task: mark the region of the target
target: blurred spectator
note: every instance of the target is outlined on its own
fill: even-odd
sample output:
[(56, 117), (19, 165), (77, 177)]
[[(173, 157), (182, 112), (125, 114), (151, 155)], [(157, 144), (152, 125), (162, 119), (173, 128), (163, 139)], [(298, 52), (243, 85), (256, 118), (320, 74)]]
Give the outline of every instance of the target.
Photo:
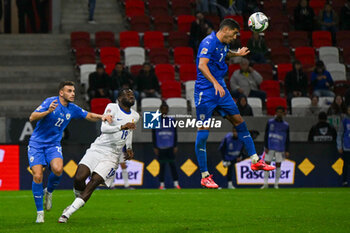
[(243, 116), (253, 116), (253, 112), (251, 107), (247, 102), (247, 97), (243, 95), (241, 96), (240, 97), (237, 102), (237, 106), (242, 117)]
[(336, 129), (330, 124), (327, 121), (327, 114), (324, 112), (320, 112), (318, 116), (318, 122), (314, 125), (311, 128), (309, 132), (308, 139), (309, 142), (335, 142), (337, 135)]
[(238, 139), (238, 135), (236, 130), (234, 126), (231, 131), (233, 132), (228, 133), (222, 141), (218, 149), (221, 153), (223, 160), (223, 166), (228, 169), (226, 177), (227, 177), (228, 184), (227, 188), (230, 189), (235, 189), (234, 185), (233, 184), (233, 174), (235, 174), (235, 165), (236, 163), (241, 161), (243, 157), (243, 153), (244, 147), (243, 143)]
[(196, 0), (196, 10), (205, 13), (210, 13), (214, 15), (218, 14), (217, 13), (217, 5), (218, 5), (216, 0)]
[(307, 95), (308, 81), (308, 79), (306, 75), (303, 71), (301, 62), (297, 60), (293, 63), (293, 70), (287, 73), (285, 79), (285, 85), (287, 96), (288, 102), (290, 102), (293, 97), (302, 97)]
[(160, 88), (158, 80), (152, 67), (149, 63), (144, 63), (142, 68), (137, 78), (137, 87), (141, 98), (148, 97), (158, 97), (159, 99), (160, 95), (159, 92)]
[(131, 88), (134, 92), (135, 97), (138, 101), (139, 97), (139, 93), (137, 91), (133, 90), (134, 89), (134, 81), (131, 74), (129, 73), (127, 69), (124, 68), (122, 63), (116, 63), (115, 68), (112, 72), (111, 77), (111, 88), (113, 92), (113, 100), (115, 101), (117, 98), (118, 94), (118, 90), (124, 88)]
[(158, 159), (160, 166), (159, 177), (160, 185), (159, 189), (165, 189), (165, 183), (164, 185), (165, 175), (165, 167), (167, 163), (169, 164), (174, 182), (174, 188), (180, 189), (178, 181), (178, 176), (175, 164), (175, 155), (178, 151), (177, 144), (177, 131), (175, 127), (170, 122), (174, 120), (166, 116), (169, 110), (169, 107), (164, 101), (159, 108), (161, 113), (162, 113), (161, 118), (161, 122), (167, 122), (166, 124), (170, 126), (170, 127), (163, 128), (163, 124), (161, 124), (161, 129), (152, 129), (152, 136), (154, 152)]
[(255, 70), (251, 67), (249, 66), (249, 62), (247, 59), (243, 58), (241, 61), (240, 65), (241, 69), (240, 70), (236, 70), (232, 75), (230, 82), (230, 86), (232, 91), (231, 94), (234, 98), (238, 99), (240, 96), (244, 95), (250, 97), (256, 97), (260, 98), (263, 102), (264, 103), (266, 98), (266, 94), (265, 92), (258, 89), (258, 87), (264, 78)]
[(96, 0), (89, 0), (88, 2), (89, 16), (88, 23), (91, 24), (96, 24), (96, 21), (94, 19), (94, 13), (96, 4)]
[(344, 95), (345, 105), (348, 106), (350, 105), (350, 88), (348, 88), (345, 93)]
[(213, 25), (207, 20), (205, 18), (202, 12), (197, 12), (196, 15), (196, 20), (192, 22), (190, 32), (189, 45), (195, 50), (193, 51), (197, 51), (198, 48), (200, 43), (208, 34), (208, 29), (209, 27), (213, 28)]
[(314, 13), (313, 9), (309, 6), (309, 4), (307, 0), (300, 0), (298, 5), (294, 10), (294, 22), (295, 28), (296, 30), (311, 31), (314, 29)]
[(253, 32), (252, 37), (248, 40), (247, 47), (249, 48), (250, 52), (250, 60), (256, 63), (266, 63), (266, 61), (265, 56), (268, 50), (264, 39), (260, 36), (258, 32)]
[(314, 70), (311, 75), (311, 82), (313, 89), (313, 95), (315, 95), (321, 97), (327, 96), (330, 97), (334, 97), (335, 95), (331, 90), (334, 84), (333, 80), (330, 73), (326, 70), (324, 63), (322, 61), (318, 61)]
[(36, 0), (36, 6), (38, 14), (40, 21), (40, 32), (43, 33), (48, 33), (48, 19), (47, 17), (48, 13), (49, 1), (47, 0)]
[(28, 17), (30, 24), (32, 32), (36, 33), (36, 25), (34, 11), (32, 3), (32, 0), (16, 0), (16, 2), (18, 10), (18, 17), (19, 29), (19, 33), (26, 33), (26, 16)]
[(330, 32), (332, 33), (333, 39), (337, 30), (338, 20), (338, 16), (337, 14), (332, 7), (332, 5), (328, 2), (326, 2), (324, 8), (319, 12), (318, 21), (320, 25), (321, 30), (331, 31)]
[[(289, 157), (289, 146), (290, 142), (289, 137), (290, 139), (289, 132), (289, 124), (283, 119), (286, 110), (281, 106), (276, 107), (276, 114), (275, 118), (270, 119), (266, 125), (264, 141), (265, 153), (266, 153), (265, 158), (266, 163), (269, 164), (274, 160), (276, 163), (275, 181), (274, 188), (276, 189), (280, 188), (278, 186), (279, 180), (281, 173), (281, 164), (285, 157)], [(264, 185), (260, 188), (268, 188), (268, 181), (269, 171), (264, 171)]]
[(110, 83), (110, 79), (108, 75), (105, 71), (104, 66), (102, 63), (98, 63), (96, 67), (96, 71), (90, 74), (89, 77), (89, 84), (88, 93), (90, 100), (93, 98), (110, 98), (111, 94)]
[(350, 0), (347, 0), (345, 4), (341, 9), (339, 21), (340, 23), (340, 29), (343, 30), (350, 30)]
[(306, 110), (306, 116), (316, 116), (320, 113), (321, 109), (320, 105), (319, 104), (319, 97), (314, 95), (314, 96), (311, 97), (311, 103), (310, 107)]
[(333, 103), (332, 103), (327, 112), (327, 115), (331, 116), (332, 115), (341, 115), (346, 113), (346, 106), (343, 100), (342, 96), (338, 95), (334, 98), (334, 99)]
[(338, 151), (342, 156), (343, 162), (344, 160), (343, 171), (343, 186), (348, 186), (348, 170), (350, 163), (350, 106), (348, 106), (347, 109), (346, 115), (341, 122), (338, 133), (337, 138), (337, 145)]

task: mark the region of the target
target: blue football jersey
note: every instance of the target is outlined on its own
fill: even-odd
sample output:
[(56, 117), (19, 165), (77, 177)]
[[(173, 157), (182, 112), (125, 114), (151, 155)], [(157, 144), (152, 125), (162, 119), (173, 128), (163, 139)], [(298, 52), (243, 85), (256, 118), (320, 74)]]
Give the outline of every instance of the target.
[(202, 40), (199, 47), (196, 62), (197, 66), (197, 73), (196, 88), (205, 89), (209, 88), (213, 86), (209, 80), (207, 80), (198, 68), (199, 60), (201, 58), (209, 58), (208, 67), (211, 73), (222, 86), (226, 87), (224, 80), (224, 76), (226, 75), (228, 68), (225, 62), (225, 58), (229, 49), (229, 44), (221, 43), (216, 36), (215, 32), (213, 32)]
[(51, 97), (46, 99), (34, 112), (43, 112), (47, 111), (52, 101), (56, 100), (58, 105), (55, 110), (37, 122), (37, 124), (32, 135), (31, 134), (30, 143), (31, 145), (36, 144), (40, 145), (40, 143), (51, 144), (59, 143), (61, 141), (64, 129), (66, 128), (72, 118), (80, 118), (84, 119), (87, 115), (89, 113), (73, 103), (69, 103), (66, 107), (61, 104), (58, 96), (54, 96), (56, 97)]

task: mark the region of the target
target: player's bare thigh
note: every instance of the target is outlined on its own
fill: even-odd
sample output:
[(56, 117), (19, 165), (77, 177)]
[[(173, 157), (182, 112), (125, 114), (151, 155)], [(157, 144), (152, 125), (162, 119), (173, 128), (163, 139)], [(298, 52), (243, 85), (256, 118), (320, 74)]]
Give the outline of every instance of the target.
[(32, 169), (33, 177), (33, 181), (36, 183), (42, 183), (43, 177), (43, 166), (39, 164), (37, 165), (32, 166), (31, 171)]
[(50, 164), (51, 170), (56, 176), (60, 176), (62, 174), (63, 170), (63, 159), (61, 158), (55, 158), (51, 160)]
[(240, 114), (235, 114), (237, 115), (226, 115), (225, 118), (229, 121), (230, 121), (232, 125), (236, 126), (244, 122), (244, 120)]

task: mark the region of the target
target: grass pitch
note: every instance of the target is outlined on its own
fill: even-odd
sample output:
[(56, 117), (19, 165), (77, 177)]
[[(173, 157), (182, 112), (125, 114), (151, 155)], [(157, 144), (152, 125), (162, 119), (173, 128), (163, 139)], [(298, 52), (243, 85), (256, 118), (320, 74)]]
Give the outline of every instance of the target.
[(94, 232), (182, 232), (275, 232), (350, 232), (350, 189), (341, 188), (325, 189), (289, 189), (275, 189), (262, 190), (258, 189), (214, 190), (197, 189), (169, 190), (97, 190), (85, 206), (72, 215), (67, 224), (59, 224), (57, 221), (63, 209), (73, 201), (73, 193), (69, 190), (58, 190), (53, 193), (53, 209), (49, 212), (45, 212), (45, 224), (35, 224), (36, 212), (31, 191), (0, 192), (0, 232), (73, 232), (77, 233)]

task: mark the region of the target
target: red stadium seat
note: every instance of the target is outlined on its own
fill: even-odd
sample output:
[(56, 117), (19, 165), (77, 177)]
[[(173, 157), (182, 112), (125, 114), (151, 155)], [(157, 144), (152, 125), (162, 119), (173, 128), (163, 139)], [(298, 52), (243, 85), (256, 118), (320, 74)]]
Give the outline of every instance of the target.
[(336, 12), (340, 12), (342, 7), (345, 5), (346, 1), (347, 0), (333, 0), (332, 2), (332, 6), (335, 11)]
[(272, 9), (278, 10), (282, 12), (283, 10), (283, 8), (282, 1), (276, 0), (278, 1), (266, 0), (263, 3), (264, 12), (266, 13), (267, 10)]
[(120, 62), (120, 51), (118, 48), (114, 47), (104, 47), (100, 49), (100, 59), (102, 63), (107, 64), (111, 64), (115, 63)]
[(267, 110), (267, 114), (270, 115), (275, 115), (276, 109), (279, 106), (281, 106), (287, 109), (287, 103), (286, 99), (279, 97), (268, 97), (267, 100), (266, 104)]
[(187, 33), (186, 32), (174, 31), (173, 32), (169, 32), (168, 41), (169, 45), (171, 48), (180, 47), (185, 47), (189, 45), (189, 37)]
[(150, 15), (153, 17), (161, 15), (169, 15), (168, 10), (168, 2), (163, 0), (149, 0), (148, 3), (148, 7)]
[(190, 15), (192, 14), (191, 10), (191, 6), (189, 1), (187, 0), (173, 0), (171, 1), (173, 16), (186, 15)]
[(350, 82), (348, 81), (335, 81), (334, 84), (334, 92), (337, 96), (338, 95), (344, 96), (347, 89), (350, 88)]
[(167, 49), (165, 48), (152, 48), (154, 49), (150, 49), (149, 55), (150, 63), (153, 64), (165, 64), (169, 63), (169, 53)]
[(260, 85), (260, 90), (265, 91), (267, 97), (280, 97), (280, 85), (278, 81), (272, 80), (264, 80)]
[(281, 63), (290, 63), (291, 61), (291, 57), (289, 48), (285, 47), (276, 47), (271, 49), (271, 59), (274, 64)]
[(271, 80), (273, 79), (273, 75), (272, 70), (273, 72), (272, 66), (269, 64), (255, 64), (253, 67), (261, 76), (262, 74), (263, 80)]
[(174, 67), (170, 64), (159, 64), (155, 66), (155, 72), (159, 82), (162, 83), (164, 81), (170, 80), (174, 80), (175, 78), (175, 71)]
[(141, 65), (134, 65), (130, 66), (130, 73), (135, 77), (137, 77), (141, 70), (143, 66)]
[(75, 31), (77, 32), (72, 32), (70, 35), (71, 44), (71, 48), (75, 49), (79, 48), (83, 48), (90, 47), (90, 35), (88, 32), (80, 31)]
[(194, 80), (196, 80), (197, 72), (197, 68), (195, 64), (181, 64), (179, 68), (179, 72), (180, 80), (183, 82)]
[(142, 32), (149, 31), (150, 29), (150, 20), (148, 16), (143, 15), (141, 16), (135, 16), (131, 17), (130, 24), (130, 29), (133, 31)]
[(119, 37), (120, 43), (120, 47), (123, 49), (127, 47), (139, 47), (140, 45), (139, 37), (138, 32), (134, 31), (122, 31), (124, 32), (120, 32)]
[(343, 50), (343, 55), (344, 63), (348, 65), (350, 65), (350, 47), (348, 44), (348, 47), (344, 47)]
[(283, 41), (284, 41), (283, 33), (281, 32), (272, 31), (269, 31), (265, 32), (265, 41), (268, 48), (284, 47)]
[(125, 3), (125, 12), (126, 16), (130, 18), (134, 16), (140, 16), (145, 14), (145, 9), (144, 2), (140, 0), (127, 0)]
[(111, 101), (111, 100), (107, 98), (93, 98), (92, 100), (91, 98), (90, 109), (91, 107), (91, 112), (98, 114), (103, 114), (107, 105), (112, 102)]
[(115, 67), (115, 63), (103, 63), (105, 67), (105, 72), (109, 75), (111, 75)]
[(241, 45), (243, 46), (247, 46), (248, 39), (249, 40), (252, 36), (252, 32), (250, 31), (240, 31), (240, 37)]
[(312, 9), (313, 8), (315, 15), (316, 16), (320, 15), (319, 14), (319, 10), (320, 12), (321, 8), (322, 10), (326, 2), (326, 0), (311, 0), (309, 1), (309, 5)]
[(206, 19), (211, 23), (212, 23), (213, 26), (215, 31), (218, 31), (220, 23), (221, 23), (221, 20), (219, 16), (215, 15), (205, 15), (205, 19)]
[(240, 68), (240, 64), (231, 64), (230, 66), (229, 64), (228, 71), (229, 79), (231, 79), (232, 74), (237, 70), (241, 69)]
[(178, 65), (179, 64), (187, 64), (194, 63), (194, 53), (192, 48), (190, 47), (178, 47), (174, 48), (174, 63)]
[(100, 31), (95, 33), (95, 43), (97, 48), (107, 47), (111, 47), (115, 46), (115, 36), (113, 32), (109, 31)]
[(286, 9), (287, 13), (290, 18), (294, 18), (294, 10), (297, 6), (299, 1), (296, 1), (288, 0), (286, 4)]
[(300, 61), (305, 69), (310, 68), (315, 65), (315, 52), (314, 48), (310, 47), (299, 47), (295, 48), (295, 58)]
[(162, 98), (166, 99), (170, 98), (181, 97), (181, 83), (174, 80), (168, 80), (161, 83)]
[(154, 19), (154, 27), (156, 31), (167, 32), (169, 32), (173, 30), (173, 18), (171, 16), (167, 15), (159, 15), (161, 16), (156, 16)]
[(271, 31), (288, 32), (290, 31), (290, 25), (289, 18), (285, 15), (278, 15), (280, 16), (276, 16), (272, 18), (271, 19), (269, 25), (269, 30)]
[(240, 26), (241, 30), (245, 29), (244, 28), (244, 20), (243, 16), (239, 15), (228, 15), (223, 18), (227, 19), (225, 18), (230, 18), (236, 21)]
[(288, 36), (289, 46), (293, 48), (300, 47), (305, 47), (309, 46), (309, 40), (308, 35), (306, 31), (292, 31), (288, 33)]
[(144, 39), (144, 46), (146, 49), (159, 48), (163, 48), (164, 46), (164, 37), (162, 33), (163, 32), (157, 31), (146, 31), (144, 34), (143, 41)]
[(323, 46), (332, 46), (332, 37), (330, 32), (328, 31), (313, 31), (312, 34), (313, 47), (318, 48), (322, 47)]
[(278, 64), (277, 67), (278, 80), (282, 82), (284, 82), (285, 78), (287, 73), (293, 70), (293, 65), (291, 63), (287, 63), (285, 64)]
[(178, 31), (186, 32), (186, 33), (190, 31), (191, 25), (194, 20), (195, 22), (195, 17), (192, 15), (179, 15), (177, 21), (178, 27)]
[(336, 32), (336, 34), (337, 46), (341, 48), (347, 47), (349, 46), (350, 36), (350, 30), (346, 31), (340, 31)]
[(88, 64), (95, 64), (96, 62), (95, 57), (95, 53), (94, 49), (90, 47), (91, 48), (77, 48), (76, 51), (76, 55), (75, 53), (76, 59), (76, 63), (77, 65)]

